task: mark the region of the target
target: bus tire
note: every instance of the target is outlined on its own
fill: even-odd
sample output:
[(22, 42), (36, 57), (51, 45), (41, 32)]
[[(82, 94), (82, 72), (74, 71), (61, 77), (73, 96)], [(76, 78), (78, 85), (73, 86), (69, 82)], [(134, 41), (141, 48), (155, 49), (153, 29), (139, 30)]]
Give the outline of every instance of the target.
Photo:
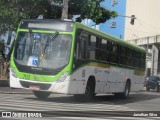
[(95, 95), (95, 80), (93, 83), (93, 78), (91, 81), (90, 78), (86, 86), (85, 93), (86, 94), (74, 95), (74, 96), (77, 101), (89, 101), (93, 99)]
[(124, 92), (120, 93), (115, 93), (115, 95), (114, 93), (115, 97), (124, 99), (128, 97), (130, 92), (130, 82), (128, 80), (126, 83)]
[(48, 97), (50, 96), (48, 95), (52, 94), (50, 92), (38, 91), (33, 91), (34, 95), (38, 98), (40, 99), (44, 99)]

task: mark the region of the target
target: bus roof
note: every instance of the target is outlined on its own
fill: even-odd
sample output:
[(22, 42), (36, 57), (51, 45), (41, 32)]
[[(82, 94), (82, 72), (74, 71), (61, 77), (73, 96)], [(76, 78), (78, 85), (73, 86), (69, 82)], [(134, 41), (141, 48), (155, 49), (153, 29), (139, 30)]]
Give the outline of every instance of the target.
[(77, 22), (75, 22), (75, 23), (77, 27), (78, 28), (79, 28), (83, 29), (87, 31), (91, 31), (93, 33), (97, 35), (102, 36), (116, 42), (125, 46), (128, 47), (135, 49), (137, 49), (137, 50), (145, 53), (146, 52), (145, 49), (133, 44), (127, 42), (123, 40), (109, 34), (103, 32), (95, 29), (82, 24)]
[[(123, 45), (127, 47), (130, 47), (134, 49), (137, 49), (138, 51), (145, 52), (145, 49), (133, 44), (127, 42), (123, 40), (111, 35), (95, 29), (87, 26), (78, 22), (69, 21), (69, 20), (53, 19), (26, 19), (22, 20), (20, 25), (19, 28), (27, 28), (29, 23), (47, 23), (62, 22), (74, 24), (75, 22), (76, 27), (79, 28), (83, 29), (87, 31), (91, 31), (93, 33), (97, 35), (102, 36), (118, 43)], [(25, 24), (22, 24), (23, 23)]]

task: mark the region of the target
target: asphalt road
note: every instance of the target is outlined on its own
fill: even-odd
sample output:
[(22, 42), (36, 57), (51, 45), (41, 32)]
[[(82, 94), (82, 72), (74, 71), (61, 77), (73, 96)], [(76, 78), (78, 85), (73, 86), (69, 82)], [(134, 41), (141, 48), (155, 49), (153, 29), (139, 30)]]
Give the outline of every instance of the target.
[[(0, 110), (1, 112), (8, 111), (19, 111), (19, 112), (23, 111), (42, 112), (42, 116), (47, 116), (47, 119), (51, 119), (51, 117), (58, 117), (57, 119), (77, 119), (89, 119), (104, 119), (106, 117), (110, 119), (118, 119), (118, 120), (123, 118), (123, 120), (128, 119), (128, 115), (131, 120), (137, 119), (135, 118), (137, 117), (133, 117), (134, 113), (139, 114), (143, 113), (144, 115), (150, 113), (154, 113), (151, 115), (155, 115), (157, 114), (160, 118), (160, 101), (160, 93), (159, 93), (152, 91), (149, 92), (143, 91), (136, 93), (131, 93), (128, 99), (118, 99), (116, 98), (112, 95), (100, 95), (96, 96), (94, 100), (87, 102), (77, 102), (72, 95), (54, 94), (50, 95), (50, 97), (46, 99), (41, 100), (36, 98), (30, 90), (13, 89), (5, 87), (3, 89), (1, 86), (0, 91)], [(145, 119), (156, 119), (158, 120), (159, 118), (155, 116), (151, 116), (154, 118), (151, 118), (145, 117)], [(137, 118), (139, 119), (145, 120), (144, 119), (144, 117)], [(17, 119), (15, 120), (19, 119), (21, 118), (15, 118)], [(108, 111), (110, 112), (105, 112)]]

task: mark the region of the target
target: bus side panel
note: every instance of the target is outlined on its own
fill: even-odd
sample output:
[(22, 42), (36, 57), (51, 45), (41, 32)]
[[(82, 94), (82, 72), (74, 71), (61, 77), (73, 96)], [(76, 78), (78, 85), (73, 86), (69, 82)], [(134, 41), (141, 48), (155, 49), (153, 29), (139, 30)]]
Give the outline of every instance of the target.
[(19, 81), (20, 80), (12, 75), (12, 71), (10, 69), (10, 78), (9, 83), (11, 88), (23, 88)]
[(145, 75), (144, 77), (145, 72), (143, 71), (137, 70), (133, 70), (133, 79), (131, 89), (132, 92), (136, 92), (142, 90), (144, 87), (144, 83)]
[(109, 91), (104, 91), (107, 93), (108, 93), (123, 92), (125, 87), (126, 78), (127, 76), (126, 75), (130, 72), (122, 68), (115, 67), (111, 67), (110, 72), (108, 78), (109, 84), (110, 82), (110, 87)]

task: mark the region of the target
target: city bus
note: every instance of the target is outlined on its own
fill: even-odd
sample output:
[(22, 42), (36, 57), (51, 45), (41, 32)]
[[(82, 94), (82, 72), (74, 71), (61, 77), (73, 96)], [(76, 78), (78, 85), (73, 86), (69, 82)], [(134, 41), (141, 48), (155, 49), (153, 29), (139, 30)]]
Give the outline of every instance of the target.
[(30, 19), (28, 20), (22, 20), (17, 30), (17, 34), (15, 40), (14, 48), (11, 56), (10, 69), (10, 87), (15, 88), (29, 89), (33, 91), (34, 95), (38, 98), (47, 98), (50, 94), (55, 93), (61, 93), (70, 95), (74, 95), (75, 98), (79, 100), (92, 100), (95, 95), (100, 94), (112, 94), (118, 97), (124, 98), (128, 97), (130, 92), (135, 92), (143, 89), (144, 76), (145, 72), (145, 61), (146, 53), (144, 49), (135, 45), (130, 44), (118, 38), (84, 25), (80, 23), (71, 21), (59, 20), (49, 20), (45, 19), (39, 20)]

